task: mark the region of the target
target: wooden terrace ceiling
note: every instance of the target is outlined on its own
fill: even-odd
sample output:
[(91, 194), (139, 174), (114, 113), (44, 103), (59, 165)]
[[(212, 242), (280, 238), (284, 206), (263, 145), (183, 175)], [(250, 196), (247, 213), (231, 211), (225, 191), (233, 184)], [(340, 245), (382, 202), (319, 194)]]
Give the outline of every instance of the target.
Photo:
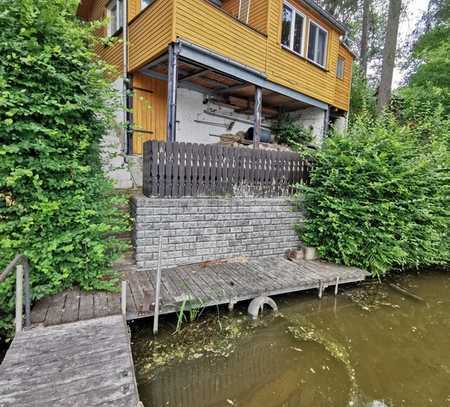
[[(255, 90), (254, 85), (206, 67), (200, 66), (190, 61), (180, 59), (178, 65), (178, 87), (185, 87), (198, 91), (208, 96), (217, 103), (232, 106), (237, 112), (249, 114), (253, 112), (254, 98)], [(298, 110), (308, 107), (308, 105), (278, 93), (263, 89), (263, 115), (268, 118), (278, 116), (282, 111), (286, 112)], [(162, 60), (161, 62), (148, 68), (144, 68), (140, 71), (146, 75), (162, 79), (167, 79), (168, 69), (168, 65), (167, 60)]]

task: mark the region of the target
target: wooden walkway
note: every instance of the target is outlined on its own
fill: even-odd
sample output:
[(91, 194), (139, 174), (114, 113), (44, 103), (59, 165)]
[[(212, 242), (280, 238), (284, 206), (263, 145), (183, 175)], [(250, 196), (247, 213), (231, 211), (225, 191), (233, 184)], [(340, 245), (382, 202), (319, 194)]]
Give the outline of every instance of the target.
[[(209, 262), (183, 266), (162, 270), (161, 299), (160, 314), (167, 314), (177, 312), (184, 301), (186, 309), (192, 306), (204, 307), (225, 304), (234, 304), (240, 301), (249, 300), (261, 295), (270, 296), (313, 289), (318, 289), (336, 285), (337, 277), (339, 285), (364, 280), (370, 273), (360, 269), (334, 265), (317, 261), (296, 260), (295, 262), (276, 256), (249, 260), (241, 259), (232, 259), (226, 262)], [(119, 294), (99, 292), (85, 293), (75, 288), (46, 299), (38, 303), (32, 310), (32, 323), (47, 326), (120, 313), (120, 299)], [(130, 261), (120, 265), (123, 276), (128, 282), (127, 299), (127, 320), (153, 316), (156, 271), (138, 271)]]
[[(298, 260), (294, 262), (278, 256), (276, 257), (263, 257), (245, 261), (209, 262), (166, 269), (162, 271), (161, 298), (160, 314), (168, 314), (178, 311), (183, 301), (186, 307), (205, 307), (223, 304), (234, 304), (240, 301), (249, 300), (262, 295), (271, 296), (314, 289), (323, 290), (327, 287), (361, 281), (368, 277), (369, 273), (358, 268), (344, 267), (318, 261), (310, 261)], [(153, 316), (154, 296), (156, 281), (156, 271), (138, 271), (131, 270), (123, 272), (130, 285), (127, 297), (127, 319), (134, 319)]]
[(29, 407), (70, 406), (89, 407), (93, 406), (136, 407), (139, 401), (127, 326), (122, 316), (118, 315), (49, 327), (37, 327), (17, 334), (0, 368), (0, 407), (10, 407), (14, 406)]

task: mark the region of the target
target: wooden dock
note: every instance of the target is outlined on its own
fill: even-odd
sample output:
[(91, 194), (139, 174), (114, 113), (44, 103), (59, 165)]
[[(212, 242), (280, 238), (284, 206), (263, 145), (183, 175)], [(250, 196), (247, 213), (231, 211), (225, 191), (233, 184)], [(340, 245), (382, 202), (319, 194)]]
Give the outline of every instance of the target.
[[(362, 281), (370, 274), (358, 268), (338, 266), (318, 261), (297, 260), (294, 262), (277, 256), (254, 259), (240, 258), (182, 266), (162, 270), (161, 285), (160, 314), (169, 314), (178, 311), (184, 301), (186, 309), (192, 306), (206, 307), (223, 304), (234, 304), (240, 301), (250, 300), (261, 295), (269, 296), (315, 289), (323, 292), (327, 287)], [(32, 323), (47, 326), (102, 317), (120, 313), (120, 295), (115, 293), (95, 292), (86, 293), (74, 288), (39, 302), (33, 309), (31, 316)], [(156, 271), (137, 271), (132, 262), (128, 261), (119, 266), (124, 278), (128, 281), (127, 296), (127, 320), (131, 320), (153, 316), (155, 299)]]
[(117, 315), (48, 327), (37, 327), (17, 334), (0, 368), (0, 407), (20, 406), (24, 407), (75, 406), (86, 407), (97, 406), (136, 407), (139, 400), (129, 340), (128, 328), (122, 316)]
[[(21, 406), (25, 407), (64, 406), (96, 406), (137, 407), (139, 401), (130, 346), (128, 328), (121, 311), (119, 294), (100, 292), (87, 293), (74, 288), (38, 302), (32, 310), (32, 328), (17, 334), (0, 368), (0, 407)], [(365, 270), (334, 265), (318, 261), (290, 260), (278, 256), (253, 259), (237, 258), (176, 267), (162, 270), (160, 308), (161, 315), (179, 311), (180, 307), (205, 307), (223, 304), (233, 305), (239, 301), (250, 300), (259, 296), (270, 296), (307, 290), (318, 289), (319, 297), (328, 286), (333, 286), (335, 291), (339, 285), (365, 280), (369, 274)], [(154, 315), (156, 271), (138, 271), (130, 258), (117, 265), (127, 282), (127, 319), (131, 320)]]
[[(324, 290), (329, 286), (340, 285), (364, 280), (370, 273), (357, 268), (339, 266), (317, 261), (296, 260), (295, 262), (277, 256), (254, 259), (240, 258), (182, 266), (162, 270), (160, 309), (160, 314), (170, 314), (178, 311), (183, 301), (187, 310), (190, 306), (205, 307), (226, 304), (234, 304), (241, 301), (250, 300), (261, 295), (270, 296), (313, 289)], [(32, 323), (48, 326), (120, 313), (120, 299), (119, 294), (99, 292), (86, 293), (74, 288), (39, 302), (32, 310)], [(127, 298), (127, 320), (150, 317), (154, 314), (156, 271), (137, 271), (132, 262), (125, 262), (119, 266), (124, 278), (128, 281)]]
[[(301, 260), (291, 261), (279, 256), (252, 259), (231, 259), (227, 261), (208, 262), (171, 268), (162, 271), (161, 286), (160, 314), (168, 314), (178, 311), (183, 302), (187, 310), (190, 306), (199, 307), (205, 307), (223, 304), (233, 304), (260, 296), (271, 296), (314, 289), (318, 290), (320, 296), (327, 287), (356, 282), (364, 280), (370, 274), (362, 269), (350, 267), (345, 267), (317, 261), (309, 261)], [(124, 272), (129, 288), (127, 298), (127, 319), (133, 319), (152, 316), (155, 301), (156, 271), (139, 271), (129, 270)]]

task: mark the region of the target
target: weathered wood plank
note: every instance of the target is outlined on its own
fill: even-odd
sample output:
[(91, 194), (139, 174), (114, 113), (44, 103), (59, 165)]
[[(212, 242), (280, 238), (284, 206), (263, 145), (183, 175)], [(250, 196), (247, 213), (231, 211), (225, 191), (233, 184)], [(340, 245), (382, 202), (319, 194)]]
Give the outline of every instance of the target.
[(0, 405), (9, 405), (43, 407), (53, 405), (63, 405), (92, 407), (101, 405), (120, 406), (136, 406), (139, 401), (134, 373), (127, 329), (121, 316), (115, 316), (43, 328), (37, 328), (22, 332), (16, 336), (0, 369)]
[(74, 322), (79, 320), (80, 295), (80, 288), (76, 287), (68, 291), (63, 311), (62, 318), (62, 323)]
[(44, 323), (46, 325), (54, 325), (62, 323), (62, 318), (64, 306), (67, 294), (68, 293), (64, 292), (55, 295), (52, 297)]

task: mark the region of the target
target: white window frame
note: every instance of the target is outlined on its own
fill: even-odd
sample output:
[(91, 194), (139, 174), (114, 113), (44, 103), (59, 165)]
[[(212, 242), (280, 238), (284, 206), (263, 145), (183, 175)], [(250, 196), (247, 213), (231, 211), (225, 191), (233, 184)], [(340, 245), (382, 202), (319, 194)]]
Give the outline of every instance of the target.
[[(339, 55), (338, 56), (336, 66), (336, 77), (339, 79), (343, 79), (345, 74), (345, 58)], [(342, 69), (339, 68), (339, 62), (342, 61)]]
[[(108, 36), (112, 36), (123, 27), (123, 0), (111, 0), (107, 3), (106, 7), (107, 13), (107, 17), (109, 18), (108, 27)], [(112, 9), (114, 5), (116, 9), (116, 17), (115, 26), (112, 25), (113, 22), (111, 18), (112, 16)]]
[[(244, 23), (248, 25), (249, 21), (250, 12), (251, 4), (251, 0), (246, 0), (247, 2), (247, 10), (243, 10), (242, 0), (239, 0), (238, 19), (239, 20)], [(244, 21), (242, 13), (245, 12), (246, 12), (245, 19), (245, 21)]]
[[(307, 24), (307, 20), (306, 15), (299, 10), (294, 6), (285, 0), (283, 3), (282, 11), (285, 5), (290, 8), (293, 13), (293, 18), (290, 30), (289, 41), (290, 45), (288, 46), (282, 43), (280, 37), (280, 42), (282, 47), (291, 51), (300, 56), (304, 57), (305, 53), (306, 28)], [(294, 44), (295, 26), (297, 15), (298, 13), (303, 19), (302, 33), (301, 50), (300, 52), (294, 50)]]
[[(308, 31), (308, 35), (307, 44), (308, 48), (306, 54), (306, 58), (311, 62), (323, 68), (327, 67), (328, 47), (328, 38), (329, 34), (327, 30), (317, 22), (310, 19), (309, 18)], [(311, 24), (315, 25), (318, 29), (324, 31), (326, 35), (325, 39), (324, 54), (324, 63), (323, 65), (313, 59), (308, 58), (309, 50), (309, 39), (311, 27)], [(318, 36), (319, 31), (317, 33), (315, 44), (314, 54), (315, 56), (318, 48), (318, 42), (319, 34)]]
[(150, 5), (154, 1), (152, 0), (141, 0), (141, 11), (143, 10)]

